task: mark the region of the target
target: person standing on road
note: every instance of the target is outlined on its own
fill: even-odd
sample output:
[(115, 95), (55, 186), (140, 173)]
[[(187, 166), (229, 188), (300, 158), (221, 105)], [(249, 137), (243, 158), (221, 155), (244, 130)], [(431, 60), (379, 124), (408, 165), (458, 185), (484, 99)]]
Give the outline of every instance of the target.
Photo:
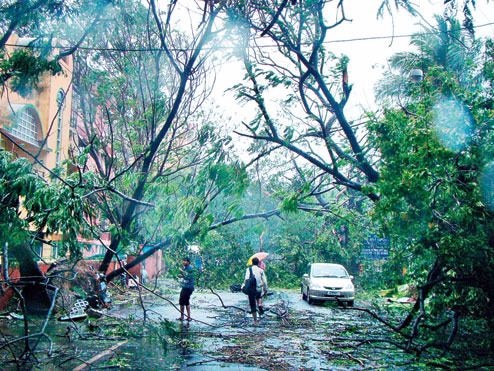
[(187, 316), (187, 321), (191, 321), (190, 306), (190, 298), (194, 290), (194, 270), (191, 264), (190, 258), (184, 257), (182, 262), (183, 266), (180, 273), (181, 283), (181, 290), (179, 299), (179, 303), (181, 315), (179, 320), (183, 321), (185, 313), (184, 310), (185, 308)]
[(263, 269), (259, 268), (259, 259), (256, 257), (252, 259), (252, 266), (247, 268), (244, 281), (242, 288), (246, 285), (249, 278), (251, 270), (256, 280), (256, 290), (248, 294), (249, 299), (249, 303), (254, 322), (256, 324), (258, 323), (257, 308), (259, 308), (259, 313), (261, 316), (264, 312), (262, 302), (262, 296), (267, 293), (268, 286), (266, 277)]
[(107, 290), (106, 276), (102, 273), (98, 273), (97, 276), (97, 285), (96, 290), (97, 294), (100, 304), (103, 308), (110, 308), (111, 304), (111, 299), (110, 294)]

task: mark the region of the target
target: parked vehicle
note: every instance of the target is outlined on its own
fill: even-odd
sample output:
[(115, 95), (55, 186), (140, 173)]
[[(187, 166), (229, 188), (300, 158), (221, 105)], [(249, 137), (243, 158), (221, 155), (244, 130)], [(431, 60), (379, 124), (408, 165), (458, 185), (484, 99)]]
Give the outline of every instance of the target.
[(304, 274), (302, 279), (301, 286), (302, 299), (311, 304), (317, 301), (338, 301), (339, 304), (344, 303), (348, 306), (354, 306), (355, 289), (352, 281), (353, 276), (349, 275), (346, 269), (341, 264), (319, 263), (309, 264), (308, 273)]

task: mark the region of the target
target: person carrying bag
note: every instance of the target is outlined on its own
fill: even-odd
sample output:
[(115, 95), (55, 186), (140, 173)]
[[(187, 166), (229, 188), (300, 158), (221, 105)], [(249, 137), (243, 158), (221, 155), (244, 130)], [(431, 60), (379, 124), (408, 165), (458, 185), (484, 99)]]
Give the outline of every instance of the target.
[(258, 324), (257, 309), (259, 307), (259, 313), (262, 315), (264, 311), (262, 304), (262, 295), (263, 291), (267, 293), (267, 282), (266, 277), (264, 271), (259, 266), (259, 258), (252, 258), (252, 265), (246, 271), (244, 283), (241, 288), (244, 294), (248, 295), (249, 299), (249, 303), (252, 315), (254, 320), (254, 324)]

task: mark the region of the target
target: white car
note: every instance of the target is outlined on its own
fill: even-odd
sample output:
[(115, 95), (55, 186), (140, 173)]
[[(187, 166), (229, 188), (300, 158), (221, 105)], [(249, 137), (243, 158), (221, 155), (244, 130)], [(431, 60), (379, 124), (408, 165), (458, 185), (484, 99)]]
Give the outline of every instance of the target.
[(346, 269), (341, 264), (319, 263), (314, 263), (309, 265), (309, 273), (303, 275), (301, 286), (302, 298), (311, 304), (317, 301), (338, 301), (338, 303), (346, 303), (347, 306), (354, 306), (355, 289), (352, 281), (353, 276), (349, 275)]

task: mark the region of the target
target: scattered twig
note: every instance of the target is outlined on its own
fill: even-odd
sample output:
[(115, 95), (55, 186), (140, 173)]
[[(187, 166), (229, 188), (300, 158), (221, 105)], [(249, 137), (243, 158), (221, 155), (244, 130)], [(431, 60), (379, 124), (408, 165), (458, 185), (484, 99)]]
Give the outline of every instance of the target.
[(364, 367), (364, 362), (362, 360), (358, 359), (355, 357), (350, 353), (346, 352), (347, 353), (344, 353), (347, 357), (356, 362), (359, 363), (360, 366)]
[(220, 301), (222, 308), (229, 309), (227, 308), (232, 308), (236, 309), (245, 313), (247, 313), (247, 311), (243, 308), (242, 308), (235, 306), (229, 306), (225, 305), (220, 295), (215, 292), (212, 288), (209, 288), (209, 289)]
[(187, 364), (187, 367), (190, 367), (199, 365), (212, 362), (224, 362), (229, 360), (228, 358), (224, 357), (217, 358), (209, 356), (207, 357), (210, 359), (207, 359), (190, 363)]

